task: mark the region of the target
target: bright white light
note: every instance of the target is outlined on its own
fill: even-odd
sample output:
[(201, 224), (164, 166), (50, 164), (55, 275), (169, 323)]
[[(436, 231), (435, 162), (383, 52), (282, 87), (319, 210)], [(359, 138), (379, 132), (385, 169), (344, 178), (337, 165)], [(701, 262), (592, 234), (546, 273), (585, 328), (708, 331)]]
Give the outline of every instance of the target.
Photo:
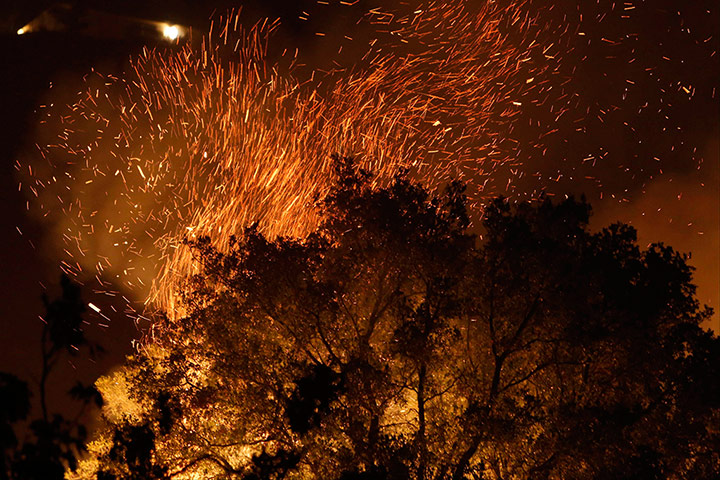
[(22, 35), (27, 32), (26, 31), (25, 27), (21, 28), (17, 30), (17, 35)]
[(172, 41), (176, 40), (178, 37), (180, 32), (178, 27), (174, 25), (165, 25), (163, 31), (163, 33), (164, 37)]

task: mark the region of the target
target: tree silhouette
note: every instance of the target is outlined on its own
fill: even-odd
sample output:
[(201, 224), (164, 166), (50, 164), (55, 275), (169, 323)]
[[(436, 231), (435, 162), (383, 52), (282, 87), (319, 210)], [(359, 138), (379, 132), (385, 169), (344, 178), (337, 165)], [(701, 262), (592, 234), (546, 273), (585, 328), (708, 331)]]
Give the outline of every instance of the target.
[(58, 414), (51, 414), (47, 401), (47, 387), (53, 370), (64, 356), (76, 356), (84, 346), (92, 357), (103, 350), (99, 345), (87, 339), (82, 328), (84, 307), (79, 286), (71, 282), (67, 276), (61, 276), (62, 296), (52, 301), (43, 296), (46, 311), (41, 339), (41, 375), (38, 387), (41, 417), (30, 421), (23, 443), (18, 442), (15, 431), (17, 422), (26, 420), (30, 412), (31, 402), (30, 390), (25, 382), (10, 374), (0, 372), (0, 435), (0, 448), (3, 454), (3, 461), (0, 479), (35, 480), (63, 479), (67, 469), (75, 470), (79, 455), (84, 452), (87, 435), (86, 429), (79, 421), (82, 413), (89, 404), (102, 405), (102, 398), (94, 387), (78, 383), (67, 392), (83, 406), (75, 419), (69, 420)]
[(11, 471), (13, 459), (12, 454), (19, 444), (14, 427), (15, 423), (27, 419), (30, 408), (30, 392), (26, 383), (15, 376), (4, 372), (0, 372), (0, 452), (2, 452), (3, 463), (0, 470), (0, 479), (5, 480), (11, 478)]
[[(112, 434), (121, 424), (144, 425), (153, 431), (152, 461), (171, 477), (188, 474), (234, 478), (410, 479), (709, 478), (720, 473), (718, 421), (720, 403), (717, 382), (720, 348), (718, 338), (698, 326), (712, 313), (698, 304), (687, 258), (660, 244), (641, 251), (633, 228), (618, 223), (593, 234), (588, 227), (591, 209), (584, 199), (513, 204), (501, 198), (489, 204), (484, 213), (481, 239), (471, 235), (462, 184), (453, 183), (442, 196), (433, 196), (400, 173), (387, 188), (373, 187), (373, 177), (346, 160), (338, 162), (336, 186), (318, 205), (324, 221), (307, 239), (267, 239), (251, 227), (222, 252), (205, 239), (190, 242), (204, 270), (188, 281), (184, 299), (189, 313), (184, 319), (159, 321), (147, 346), (105, 382), (106, 427), (93, 454), (111, 466)], [(161, 423), (160, 397), (172, 404), (172, 422)], [(119, 418), (110, 406), (132, 403), (135, 413)], [(89, 462), (84, 474), (91, 479), (96, 470)]]

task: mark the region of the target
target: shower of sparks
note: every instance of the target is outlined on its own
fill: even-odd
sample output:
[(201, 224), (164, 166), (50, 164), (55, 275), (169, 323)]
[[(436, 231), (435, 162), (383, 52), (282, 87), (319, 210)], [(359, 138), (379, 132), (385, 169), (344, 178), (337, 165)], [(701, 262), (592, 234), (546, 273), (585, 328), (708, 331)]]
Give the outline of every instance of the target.
[[(182, 240), (208, 234), (220, 249), (228, 244), (229, 237), (254, 222), (265, 235), (302, 236), (318, 223), (312, 202), (331, 186), (332, 153), (351, 156), (386, 180), (402, 167), (432, 189), (455, 177), (469, 181), (469, 198), (475, 206), (494, 194), (533, 195), (534, 189), (517, 192), (517, 179), (537, 176), (536, 191), (544, 190), (547, 181), (587, 174), (587, 166), (602, 161), (609, 151), (591, 142), (570, 152), (558, 129), (583, 133), (590, 122), (617, 122), (623, 101), (640, 105), (636, 122), (641, 123), (644, 109), (653, 108), (662, 115), (671, 105), (641, 105), (631, 77), (622, 83), (623, 92), (609, 92), (603, 102), (583, 100), (575, 78), (582, 73), (582, 46), (591, 41), (606, 42), (609, 48), (633, 40), (633, 36), (598, 38), (584, 27), (611, 17), (635, 15), (635, 4), (627, 2), (587, 20), (579, 10), (562, 13), (533, 1), (483, 2), (433, 2), (404, 12), (371, 11), (365, 19), (377, 33), (358, 64), (298, 80), (295, 50), (272, 62), (265, 53), (276, 23), (267, 20), (244, 30), (236, 13), (215, 20), (201, 45), (189, 43), (172, 51), (148, 50), (133, 61), (131, 70), (118, 77), (92, 72), (72, 106), (48, 109), (48, 126), (60, 124), (55, 140), (39, 146), (36, 159), (16, 166), (27, 176), (22, 186), (33, 195), (33, 207), (54, 222), (65, 252), (62, 268), (74, 275), (94, 275), (104, 288), (111, 289), (110, 280), (123, 284), (150, 305), (175, 315), (178, 283), (198, 267)], [(534, 165), (551, 154), (569, 163), (549, 175)], [(653, 176), (657, 156), (646, 173), (644, 158), (633, 165), (619, 165), (623, 174)], [(673, 94), (697, 95), (694, 85), (677, 83)], [(627, 114), (623, 121), (626, 134), (637, 134), (638, 124)], [(630, 71), (637, 75), (653, 75), (640, 58)]]

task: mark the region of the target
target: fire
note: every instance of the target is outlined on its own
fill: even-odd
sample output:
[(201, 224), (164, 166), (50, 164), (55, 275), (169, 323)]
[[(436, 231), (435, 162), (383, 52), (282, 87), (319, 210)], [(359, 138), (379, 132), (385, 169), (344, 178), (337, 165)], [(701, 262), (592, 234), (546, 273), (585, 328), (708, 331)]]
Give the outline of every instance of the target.
[[(39, 146), (39, 157), (17, 167), (28, 174), (23, 186), (35, 197), (34, 208), (50, 218), (64, 244), (63, 268), (69, 273), (96, 276), (103, 289), (112, 289), (109, 281), (121, 283), (151, 305), (177, 316), (177, 283), (196, 270), (196, 264), (183, 239), (209, 235), (220, 248), (252, 222), (267, 236), (302, 236), (317, 223), (313, 201), (330, 187), (333, 153), (356, 157), (361, 166), (379, 173), (382, 182), (403, 167), (427, 186), (436, 189), (454, 177), (468, 181), (470, 202), (477, 207), (486, 197), (511, 189), (516, 178), (526, 173), (530, 149), (542, 156), (559, 120), (577, 122), (578, 97), (565, 92), (568, 78), (561, 62), (579, 32), (546, 26), (526, 4), (488, 2), (478, 5), (460, 2), (435, 2), (405, 13), (371, 11), (366, 20), (376, 28), (376, 38), (356, 65), (302, 78), (294, 51), (287, 50), (282, 59), (268, 60), (267, 45), (277, 24), (268, 20), (244, 30), (236, 13), (217, 20), (200, 46), (188, 43), (173, 51), (149, 50), (132, 62), (132, 68), (120, 78), (95, 72), (88, 77), (74, 105), (52, 111), (51, 118), (60, 125), (54, 139)], [(542, 126), (525, 112), (528, 108), (541, 109), (554, 121), (534, 140), (519, 125)], [(169, 24), (165, 30), (168, 39), (178, 34)]]

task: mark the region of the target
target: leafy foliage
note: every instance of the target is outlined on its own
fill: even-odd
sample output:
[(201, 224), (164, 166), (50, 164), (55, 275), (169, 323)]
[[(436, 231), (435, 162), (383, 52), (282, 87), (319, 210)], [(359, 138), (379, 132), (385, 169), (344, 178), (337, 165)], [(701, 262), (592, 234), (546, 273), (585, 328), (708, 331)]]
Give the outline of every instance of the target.
[[(158, 323), (151, 342), (105, 385), (127, 385), (126, 390), (105, 389), (107, 403), (133, 402), (135, 413), (118, 418), (107, 411), (105, 432), (93, 448), (102, 468), (113, 468), (120, 430), (137, 427), (153, 437), (145, 458), (169, 477), (373, 479), (708, 478), (718, 474), (720, 396), (716, 384), (720, 354), (719, 339), (699, 326), (711, 313), (698, 304), (687, 259), (663, 244), (639, 250), (634, 229), (618, 223), (593, 234), (588, 227), (591, 210), (585, 200), (512, 204), (501, 198), (486, 206), (481, 240), (470, 233), (462, 184), (451, 184), (442, 196), (433, 196), (401, 174), (386, 188), (373, 187), (373, 176), (339, 160), (337, 186), (317, 204), (324, 220), (315, 232), (303, 239), (267, 239), (251, 227), (225, 251), (215, 250), (205, 238), (190, 242), (204, 270), (188, 282), (185, 298), (187, 317)], [(98, 469), (86, 468), (88, 478)]]

